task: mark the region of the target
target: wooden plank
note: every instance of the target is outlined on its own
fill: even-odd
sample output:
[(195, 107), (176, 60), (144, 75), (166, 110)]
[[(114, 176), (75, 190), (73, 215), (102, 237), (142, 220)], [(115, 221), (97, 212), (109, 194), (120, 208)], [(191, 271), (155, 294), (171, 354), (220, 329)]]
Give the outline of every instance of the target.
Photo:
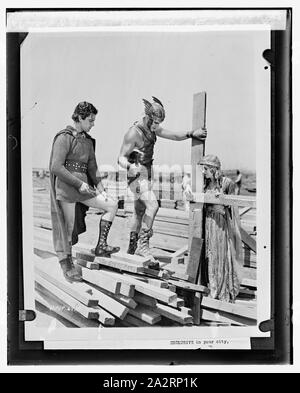
[(101, 271), (93, 271), (82, 267), (81, 270), (82, 277), (85, 281), (90, 282), (94, 284), (99, 287), (104, 289), (115, 294), (120, 294), (121, 282), (119, 281), (114, 277), (109, 278), (108, 276)]
[(251, 211), (251, 207), (247, 206), (242, 208), (239, 210), (239, 216), (241, 217), (246, 214), (250, 209)]
[(193, 309), (184, 306), (180, 306), (182, 307), (179, 307), (180, 312), (181, 312), (188, 315), (192, 316), (193, 315), (192, 310)]
[(130, 263), (125, 261), (124, 262), (117, 260), (112, 259), (114, 258), (96, 257), (94, 263), (97, 263), (103, 266), (109, 267), (124, 271), (135, 273), (142, 272), (140, 273), (144, 272), (144, 268), (142, 266), (138, 266), (135, 264)]
[(124, 319), (127, 314), (129, 310), (129, 309), (110, 296), (99, 291), (97, 295), (99, 299), (98, 303), (101, 308), (106, 310), (107, 311), (120, 319)]
[(209, 289), (203, 285), (190, 283), (188, 282), (178, 281), (170, 279), (167, 281), (171, 284), (183, 289), (196, 292), (201, 292), (207, 294), (209, 293)]
[(241, 283), (241, 285), (252, 288), (257, 288), (257, 281), (252, 279), (246, 279), (244, 278)]
[(139, 303), (153, 308), (156, 307), (157, 303), (157, 300), (152, 297), (145, 295), (141, 293), (136, 292), (134, 296), (134, 300)]
[(64, 303), (60, 301), (61, 300), (53, 295), (53, 294), (37, 284), (35, 294), (35, 300), (40, 304), (47, 308), (51, 313), (51, 315), (55, 318), (56, 315), (62, 317), (73, 324), (77, 327), (82, 328), (99, 328), (99, 321), (92, 319), (87, 319), (79, 314), (74, 310), (70, 309), (70, 307)]
[(135, 264), (140, 267), (148, 267), (151, 262), (151, 258), (149, 257), (143, 257), (136, 255), (131, 255), (124, 252), (117, 252), (119, 253), (112, 254), (111, 259), (118, 261), (125, 262), (127, 262), (131, 264)]
[(165, 317), (180, 323), (184, 325), (193, 323), (193, 317), (171, 307), (158, 303), (155, 309), (156, 312)]
[(90, 287), (84, 283), (80, 282), (75, 283), (69, 283), (64, 277), (58, 265), (56, 269), (56, 265), (58, 264), (57, 260), (53, 261), (54, 258), (46, 260), (36, 257), (35, 260), (35, 272), (44, 279), (58, 288), (62, 290), (66, 293), (79, 301), (88, 307), (98, 306), (98, 297), (90, 293)]
[(172, 261), (171, 262), (179, 257), (188, 253), (188, 244), (186, 244), (186, 245), (182, 247), (173, 253), (172, 257)]
[(205, 320), (227, 324), (230, 324), (240, 326), (244, 326), (255, 325), (256, 321), (252, 319), (249, 319), (241, 317), (236, 315), (230, 314), (225, 313), (221, 311), (214, 311), (208, 310), (203, 308), (201, 311), (201, 320)]
[[(98, 288), (98, 291), (103, 293), (118, 301), (120, 303), (127, 307), (135, 309), (137, 305), (137, 303), (133, 298), (129, 297), (119, 294), (114, 294), (102, 288)], [(92, 285), (91, 283), (90, 285)], [(135, 297), (135, 294), (134, 295)]]
[(218, 196), (209, 193), (195, 192), (194, 195), (194, 202), (190, 206), (194, 209), (198, 209), (203, 203), (216, 204), (230, 205), (245, 206), (253, 208), (257, 207), (256, 206), (256, 198), (252, 197), (236, 195), (227, 195), (221, 194)]
[[(197, 279), (198, 268), (199, 268), (203, 242), (202, 238), (201, 238), (197, 236), (193, 236), (192, 238), (191, 247), (189, 254), (189, 258), (186, 271), (187, 275), (190, 277), (190, 281), (194, 282), (195, 283)], [(196, 219), (198, 220), (200, 216)]]
[(145, 276), (140, 275), (140, 276), (136, 274), (136, 275), (125, 273), (124, 272), (124, 276), (128, 276), (136, 279), (141, 280), (150, 284), (156, 287), (163, 288), (168, 288), (168, 283), (165, 281), (159, 280), (161, 279), (152, 278)]
[(88, 319), (98, 319), (99, 315), (99, 313), (96, 309), (89, 307), (86, 306), (77, 300), (46, 280), (40, 276), (39, 275), (35, 275), (35, 281), (44, 288), (60, 299), (69, 306), (75, 310), (84, 317)]
[(256, 253), (257, 247), (256, 248), (256, 243), (255, 239), (253, 239), (241, 226), (240, 228), (241, 238), (244, 244), (246, 244), (250, 249)]
[(244, 307), (239, 304), (237, 304), (229, 303), (214, 299), (206, 297), (202, 297), (201, 307), (203, 308), (207, 308), (219, 311), (223, 311), (227, 313), (241, 316), (250, 319), (256, 320), (257, 316), (256, 310), (249, 309), (248, 307)]
[(98, 318), (99, 322), (105, 326), (113, 326), (115, 323), (115, 318), (108, 312), (101, 307), (98, 306), (96, 309), (97, 310), (99, 315)]
[(128, 313), (136, 318), (141, 320), (151, 325), (153, 325), (157, 323), (161, 320), (161, 315), (158, 313), (145, 306), (139, 305), (133, 310), (134, 309), (130, 309)]
[(147, 283), (134, 279), (130, 277), (126, 276), (114, 272), (110, 272), (108, 273), (112, 276), (116, 276), (118, 279), (122, 280), (121, 279), (125, 280), (129, 283), (130, 283), (134, 284), (135, 288), (135, 290), (144, 294), (155, 298), (156, 299), (164, 301), (167, 303), (174, 301), (177, 297), (177, 295), (167, 289), (163, 289), (155, 287), (152, 286)]
[(128, 314), (122, 322), (123, 322), (129, 326), (142, 327), (150, 327), (151, 325), (129, 314)]
[(100, 264), (97, 262), (90, 262), (86, 260), (77, 258), (73, 261), (77, 264), (88, 269), (93, 270), (100, 270)]
[[(187, 273), (193, 277), (190, 281), (199, 284), (201, 283), (201, 277), (200, 260), (202, 251), (203, 209), (203, 204), (198, 204), (196, 209), (191, 209), (191, 205), (190, 203), (189, 220), (189, 257)], [(203, 191), (203, 180), (202, 167), (200, 164), (200, 159), (204, 156), (205, 142), (192, 138), (192, 142), (191, 163), (192, 167), (191, 186), (193, 194), (202, 193)], [(195, 94), (193, 100), (193, 129), (202, 128), (206, 126), (206, 92), (200, 92), (202, 93)], [(194, 322), (196, 325), (200, 325), (200, 309), (201, 293), (195, 292), (193, 310)]]

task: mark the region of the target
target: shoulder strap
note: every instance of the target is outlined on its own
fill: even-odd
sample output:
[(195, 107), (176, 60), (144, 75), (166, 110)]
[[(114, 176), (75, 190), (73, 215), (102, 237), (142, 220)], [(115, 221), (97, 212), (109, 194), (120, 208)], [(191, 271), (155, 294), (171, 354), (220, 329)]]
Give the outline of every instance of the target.
[(135, 124), (135, 128), (136, 127), (142, 132), (145, 137), (149, 142), (154, 143), (156, 142), (156, 134), (153, 133), (151, 134), (152, 137), (152, 134), (153, 134), (153, 137), (151, 138), (149, 133), (147, 133), (147, 132), (141, 125), (137, 124)]

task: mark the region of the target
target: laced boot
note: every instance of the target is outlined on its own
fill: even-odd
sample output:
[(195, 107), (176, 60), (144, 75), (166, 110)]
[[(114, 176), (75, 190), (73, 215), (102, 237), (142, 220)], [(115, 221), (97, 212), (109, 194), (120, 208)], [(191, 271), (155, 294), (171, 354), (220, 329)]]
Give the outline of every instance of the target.
[(134, 231), (133, 230), (130, 234), (130, 239), (128, 248), (127, 253), (132, 255), (136, 253), (135, 252), (137, 248), (138, 237), (138, 233)]
[(116, 253), (120, 251), (120, 247), (116, 247), (110, 246), (107, 244), (107, 240), (108, 234), (112, 224), (112, 222), (105, 220), (101, 219), (99, 227), (100, 227), (99, 233), (99, 237), (98, 242), (95, 249), (91, 250), (96, 256), (105, 257), (110, 257), (111, 253)]
[(142, 229), (139, 234), (138, 239), (137, 250), (136, 248), (135, 254), (140, 256), (147, 257), (151, 257), (151, 262), (148, 267), (152, 269), (159, 270), (159, 264), (154, 258), (150, 251), (149, 244), (149, 240), (153, 233), (152, 229)]
[(69, 255), (67, 257), (60, 261), (61, 269), (62, 267), (63, 274), (65, 278), (68, 282), (78, 282), (82, 281), (82, 278), (78, 271), (76, 269), (73, 262), (72, 257), (73, 256)]

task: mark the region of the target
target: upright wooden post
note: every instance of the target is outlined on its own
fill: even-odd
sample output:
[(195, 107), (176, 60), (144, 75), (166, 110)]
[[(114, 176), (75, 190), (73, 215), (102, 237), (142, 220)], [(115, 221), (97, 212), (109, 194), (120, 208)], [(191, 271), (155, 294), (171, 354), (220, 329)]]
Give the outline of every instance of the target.
[[(190, 207), (189, 228), (189, 261), (187, 270), (187, 274), (193, 277), (195, 283), (200, 283), (201, 279), (200, 275), (201, 271), (200, 264), (200, 259), (202, 250), (203, 238), (203, 208), (197, 204), (197, 208), (193, 209), (191, 203)], [(191, 184), (193, 192), (203, 192), (203, 176), (200, 161), (204, 154), (205, 146), (205, 142), (194, 139), (192, 139), (191, 163), (192, 167), (192, 175)], [(206, 126), (206, 92), (202, 92), (194, 94), (193, 103), (193, 129), (202, 128)], [(195, 297), (193, 311), (195, 324), (200, 324), (200, 315), (201, 293), (196, 292)]]

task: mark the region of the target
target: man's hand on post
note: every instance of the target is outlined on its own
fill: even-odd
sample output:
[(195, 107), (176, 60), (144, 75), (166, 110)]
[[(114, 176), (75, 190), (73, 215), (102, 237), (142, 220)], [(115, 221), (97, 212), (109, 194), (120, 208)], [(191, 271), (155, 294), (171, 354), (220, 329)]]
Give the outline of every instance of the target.
[(207, 129), (205, 128), (200, 128), (193, 130), (191, 133), (191, 137), (199, 140), (204, 141), (206, 139), (207, 135)]

